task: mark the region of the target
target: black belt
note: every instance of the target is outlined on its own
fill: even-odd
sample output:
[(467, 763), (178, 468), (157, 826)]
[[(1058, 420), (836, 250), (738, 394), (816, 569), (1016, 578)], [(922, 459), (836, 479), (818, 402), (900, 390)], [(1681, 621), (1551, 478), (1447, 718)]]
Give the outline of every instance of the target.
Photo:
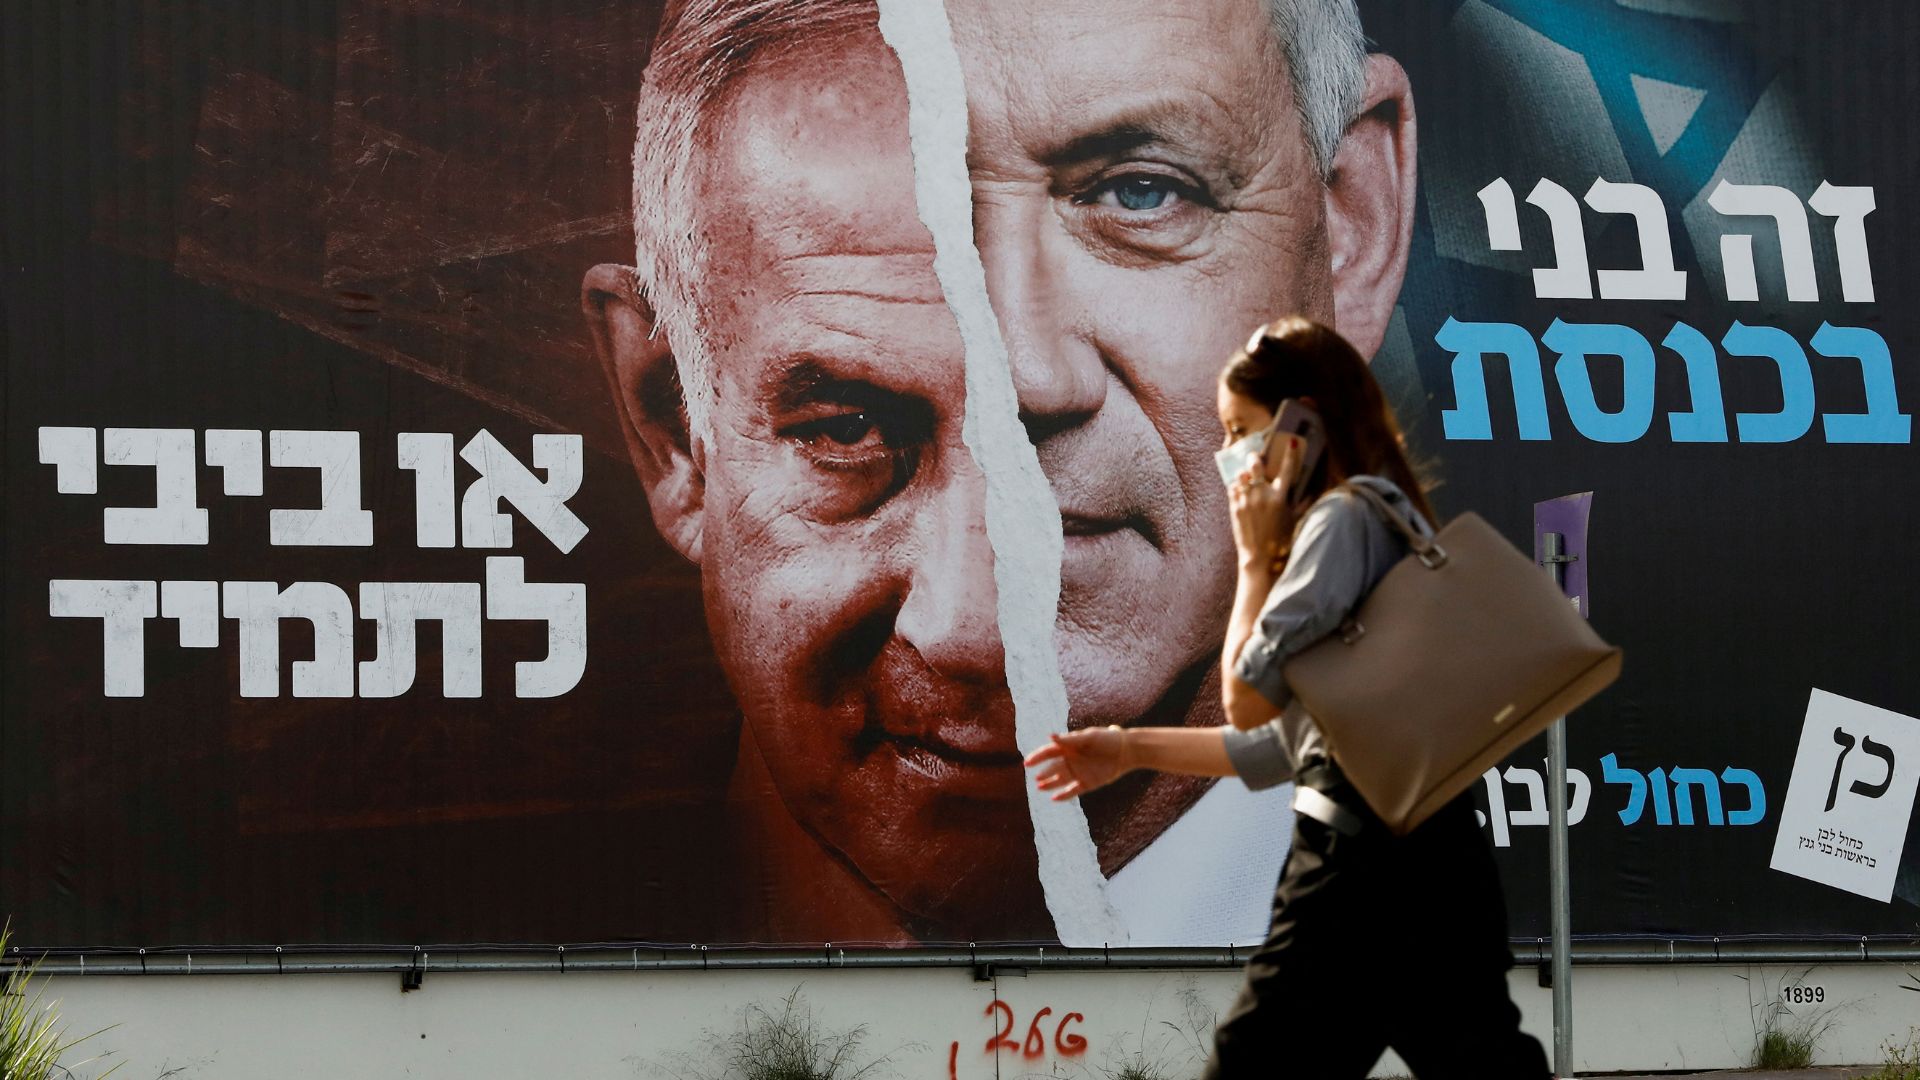
[(1345, 835), (1354, 836), (1370, 831), (1380, 823), (1332, 759), (1316, 756), (1308, 759), (1295, 773), (1296, 787), (1293, 806), (1295, 810)]

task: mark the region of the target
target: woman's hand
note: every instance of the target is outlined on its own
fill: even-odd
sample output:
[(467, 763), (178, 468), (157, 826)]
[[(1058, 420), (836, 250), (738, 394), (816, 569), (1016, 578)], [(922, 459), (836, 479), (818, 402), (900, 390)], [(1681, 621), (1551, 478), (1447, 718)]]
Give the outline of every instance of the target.
[(1046, 766), (1035, 778), (1036, 787), (1041, 790), (1053, 790), (1052, 801), (1071, 799), (1109, 784), (1132, 770), (1136, 765), (1130, 758), (1124, 731), (1115, 727), (1082, 729), (1052, 736), (1050, 742), (1025, 757), (1025, 765), (1030, 768)]
[(1278, 561), (1291, 539), (1298, 509), (1289, 498), (1297, 470), (1302, 441), (1296, 436), (1288, 436), (1283, 446), (1277, 475), (1270, 478), (1265, 475), (1264, 455), (1256, 456), (1228, 488), (1233, 533), (1241, 568), (1269, 568)]

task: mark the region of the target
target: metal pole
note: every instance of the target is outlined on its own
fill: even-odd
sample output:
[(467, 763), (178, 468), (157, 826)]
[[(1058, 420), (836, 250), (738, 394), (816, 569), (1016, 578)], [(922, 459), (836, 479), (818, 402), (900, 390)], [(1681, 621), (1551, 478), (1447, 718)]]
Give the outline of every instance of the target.
[[(1548, 731), (1548, 765), (1552, 996), (1555, 1076), (1565, 1080), (1573, 1075), (1572, 1039), (1569, 847), (1566, 764), (1567, 752), (1564, 718), (1555, 722)], [(1547, 532), (1542, 537), (1544, 558), (1557, 586), (1564, 587), (1566, 557), (1562, 533)]]

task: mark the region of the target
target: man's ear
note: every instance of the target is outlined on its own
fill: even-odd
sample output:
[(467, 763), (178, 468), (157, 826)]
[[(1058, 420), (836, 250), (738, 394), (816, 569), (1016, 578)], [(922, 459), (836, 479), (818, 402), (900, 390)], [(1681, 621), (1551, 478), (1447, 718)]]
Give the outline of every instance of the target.
[(664, 333), (658, 333), (653, 310), (642, 295), (632, 268), (603, 263), (590, 269), (582, 284), (582, 305), (597, 353), (612, 391), (631, 457), (661, 534), (676, 549), (693, 562), (700, 562), (704, 503), (704, 477), (692, 451), (687, 413), (672, 351)]
[(1377, 53), (1368, 56), (1363, 107), (1342, 138), (1326, 194), (1336, 327), (1363, 356), (1371, 357), (1381, 346), (1404, 280), (1415, 205), (1417, 163), (1415, 113), (1410, 85), (1403, 69), (1393, 58)]

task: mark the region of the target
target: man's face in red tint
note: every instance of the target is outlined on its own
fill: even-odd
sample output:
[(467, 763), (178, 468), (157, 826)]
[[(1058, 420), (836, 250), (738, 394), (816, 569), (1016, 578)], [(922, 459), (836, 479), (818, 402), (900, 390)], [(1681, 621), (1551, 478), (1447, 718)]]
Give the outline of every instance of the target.
[(961, 341), (933, 271), (932, 241), (916, 210), (904, 88), (897, 63), (876, 34), (805, 52), (743, 78), (716, 119), (701, 197), (713, 255), (707, 280), (716, 406), (705, 442), (705, 505), (701, 547), (707, 609), (730, 679), (783, 803), (800, 826), (911, 915), (937, 919), (996, 909), (1009, 882), (1034, 879), (1034, 858), (997, 622), (981, 475), (961, 439), (966, 374)]

